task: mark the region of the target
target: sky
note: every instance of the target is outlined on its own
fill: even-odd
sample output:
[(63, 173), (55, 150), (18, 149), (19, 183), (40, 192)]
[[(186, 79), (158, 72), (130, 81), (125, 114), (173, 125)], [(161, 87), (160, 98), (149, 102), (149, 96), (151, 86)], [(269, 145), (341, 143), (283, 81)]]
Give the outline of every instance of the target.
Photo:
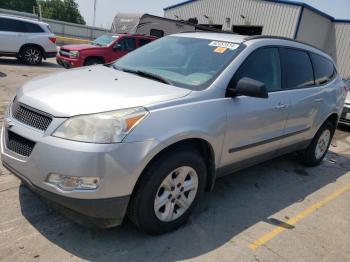
[[(96, 25), (97, 27), (110, 28), (114, 17), (118, 12), (133, 13), (148, 13), (160, 16), (164, 15), (163, 8), (168, 6), (182, 2), (184, 0), (112, 0), (97, 0)], [(295, 0), (293, 1), (304, 2), (338, 19), (346, 19), (350, 20), (350, 0)], [(75, 0), (79, 5), (80, 11), (88, 25), (92, 25), (93, 21), (93, 12), (94, 0)]]

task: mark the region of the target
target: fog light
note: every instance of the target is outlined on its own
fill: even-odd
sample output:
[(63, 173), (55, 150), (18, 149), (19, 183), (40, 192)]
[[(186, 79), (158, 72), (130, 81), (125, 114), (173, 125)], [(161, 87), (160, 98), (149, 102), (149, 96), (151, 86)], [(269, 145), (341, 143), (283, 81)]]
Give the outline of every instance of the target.
[(46, 180), (48, 183), (53, 185), (64, 191), (83, 190), (93, 190), (97, 189), (100, 183), (100, 178), (98, 177), (79, 177), (69, 176), (57, 174), (50, 174)]

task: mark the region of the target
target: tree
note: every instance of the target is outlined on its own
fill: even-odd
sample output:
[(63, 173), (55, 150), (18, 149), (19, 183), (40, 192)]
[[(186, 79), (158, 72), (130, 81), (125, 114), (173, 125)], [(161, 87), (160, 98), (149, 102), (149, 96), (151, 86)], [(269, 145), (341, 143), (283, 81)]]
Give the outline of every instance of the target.
[(0, 0), (0, 8), (14, 10), (24, 12), (28, 12), (32, 13), (33, 11), (33, 6), (36, 6), (36, 0)]
[(42, 7), (42, 13), (43, 17), (63, 21), (74, 23), (82, 24), (86, 24), (85, 20), (84, 19), (80, 13), (78, 8), (78, 4), (73, 0), (40, 0), (39, 3)]
[(0, 0), (0, 8), (13, 10), (32, 13), (33, 11), (33, 6), (37, 6), (37, 1), (41, 5), (42, 9), (42, 16), (46, 18), (54, 19), (68, 22), (82, 24), (86, 24), (84, 19), (80, 13), (78, 7), (79, 7), (75, 0), (38, 0), (40, 1), (34, 0)]

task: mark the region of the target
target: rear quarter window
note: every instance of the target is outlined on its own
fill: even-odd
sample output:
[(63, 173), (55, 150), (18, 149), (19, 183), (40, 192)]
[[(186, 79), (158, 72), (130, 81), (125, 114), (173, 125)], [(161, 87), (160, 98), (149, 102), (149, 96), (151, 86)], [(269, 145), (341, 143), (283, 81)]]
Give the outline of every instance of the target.
[(314, 85), (314, 74), (312, 64), (308, 53), (305, 51), (294, 49), (285, 48), (281, 48), (280, 53), (284, 70), (285, 77), (286, 83), (286, 89), (294, 89), (303, 88)]
[(328, 83), (333, 80), (336, 74), (335, 68), (333, 62), (326, 58), (316, 54), (311, 53), (310, 56), (312, 60), (313, 65), (315, 74), (315, 81), (316, 85), (320, 85)]

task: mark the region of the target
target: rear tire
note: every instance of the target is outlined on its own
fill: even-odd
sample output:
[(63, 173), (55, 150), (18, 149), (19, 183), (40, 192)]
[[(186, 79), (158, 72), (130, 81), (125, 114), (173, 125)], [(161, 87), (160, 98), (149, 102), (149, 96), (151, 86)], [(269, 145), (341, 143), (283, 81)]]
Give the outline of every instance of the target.
[(20, 56), (20, 61), (24, 62), (25, 64), (32, 65), (38, 65), (42, 63), (43, 55), (41, 50), (40, 49), (40, 48), (33, 46), (29, 46), (22, 49)]
[(205, 163), (199, 153), (189, 147), (167, 152), (156, 159), (144, 172), (132, 196), (128, 211), (128, 217), (140, 230), (150, 234), (162, 234), (176, 229), (185, 223), (193, 209), (197, 204), (204, 192), (207, 174)]
[(89, 58), (91, 59), (87, 59), (84, 65), (87, 66), (102, 64), (103, 64), (103, 61), (101, 59), (95, 58)]
[(330, 121), (326, 121), (321, 127), (318, 131), (310, 144), (305, 150), (299, 151), (299, 157), (301, 162), (305, 165), (310, 167), (319, 165), (324, 158), (328, 150), (335, 131), (335, 127)]

